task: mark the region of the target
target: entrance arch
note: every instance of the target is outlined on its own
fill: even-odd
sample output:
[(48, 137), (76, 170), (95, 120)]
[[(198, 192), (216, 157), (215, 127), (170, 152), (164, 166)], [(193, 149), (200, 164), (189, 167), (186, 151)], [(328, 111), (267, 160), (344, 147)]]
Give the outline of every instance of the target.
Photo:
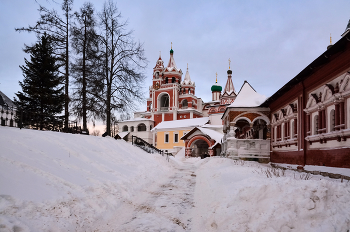
[(210, 148), (213, 144), (213, 142), (203, 135), (197, 135), (193, 137), (186, 143), (186, 156), (199, 157), (203, 158), (214, 155), (213, 154), (213, 150)]

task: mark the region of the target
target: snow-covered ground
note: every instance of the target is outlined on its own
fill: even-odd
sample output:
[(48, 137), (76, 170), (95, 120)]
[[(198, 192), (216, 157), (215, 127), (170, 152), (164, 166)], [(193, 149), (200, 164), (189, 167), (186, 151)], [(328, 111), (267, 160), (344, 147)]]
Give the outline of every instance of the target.
[(157, 154), (149, 154), (131, 144), (109, 138), (29, 130), (21, 130), (14, 128), (0, 127), (0, 232), (7, 231), (25, 232), (30, 231), (299, 231), (346, 231), (350, 229), (350, 183), (314, 175), (308, 176), (304, 173), (277, 170), (280, 178), (272, 174), (267, 177), (271, 167), (252, 162), (241, 162), (223, 158), (185, 159), (183, 150), (168, 163), (165, 158)]

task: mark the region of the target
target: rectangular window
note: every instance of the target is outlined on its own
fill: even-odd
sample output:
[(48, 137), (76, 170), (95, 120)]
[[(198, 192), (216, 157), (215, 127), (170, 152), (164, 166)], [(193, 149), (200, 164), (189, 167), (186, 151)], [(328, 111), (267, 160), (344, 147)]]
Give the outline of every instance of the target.
[(165, 135), (165, 143), (169, 143), (169, 134), (167, 132)]
[(174, 133), (174, 143), (178, 143), (178, 133)]

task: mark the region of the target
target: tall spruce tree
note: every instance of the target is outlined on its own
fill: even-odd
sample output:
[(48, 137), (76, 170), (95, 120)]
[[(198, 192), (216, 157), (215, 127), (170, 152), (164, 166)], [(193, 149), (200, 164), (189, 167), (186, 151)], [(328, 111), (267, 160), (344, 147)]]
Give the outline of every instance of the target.
[(26, 46), (24, 50), (25, 52), (30, 54), (30, 62), (25, 57), (25, 65), (21, 66), (24, 78), (23, 82), (19, 82), (23, 92), (19, 91), (16, 95), (18, 99), (15, 98), (15, 103), (22, 112), (27, 116), (27, 120), (29, 119), (31, 126), (41, 130), (46, 129), (50, 130), (56, 122), (54, 116), (63, 111), (64, 96), (63, 89), (64, 87), (60, 84), (59, 67), (57, 63), (57, 59), (53, 54), (53, 49), (49, 35), (43, 35), (36, 44), (30, 47)]
[(50, 10), (40, 5), (39, 6), (40, 18), (34, 26), (23, 27), (21, 28), (16, 28), (15, 30), (20, 32), (22, 31), (33, 32), (40, 36), (45, 33), (50, 35), (52, 43), (54, 53), (58, 59), (61, 69), (61, 73), (63, 74), (61, 82), (65, 84), (65, 100), (64, 98), (65, 118), (64, 124), (65, 126), (65, 130), (68, 130), (69, 114), (69, 104), (70, 100), (69, 95), (69, 39), (70, 35), (69, 32), (72, 6), (73, 4), (73, 0), (62, 0), (61, 8), (63, 12), (63, 17), (55, 10)]
[(85, 3), (81, 8), (79, 12), (74, 12), (75, 20), (71, 28), (71, 35), (72, 47), (75, 52), (75, 62), (71, 64), (71, 74), (74, 79), (74, 83), (72, 99), (72, 105), (73, 113), (80, 118), (82, 118), (83, 124), (83, 130), (87, 131), (87, 119), (97, 119), (101, 113), (101, 111), (98, 107), (98, 98), (96, 96), (101, 92), (103, 87), (102, 82), (97, 74), (98, 62), (98, 36), (95, 31), (96, 21), (95, 21), (93, 5), (90, 3)]

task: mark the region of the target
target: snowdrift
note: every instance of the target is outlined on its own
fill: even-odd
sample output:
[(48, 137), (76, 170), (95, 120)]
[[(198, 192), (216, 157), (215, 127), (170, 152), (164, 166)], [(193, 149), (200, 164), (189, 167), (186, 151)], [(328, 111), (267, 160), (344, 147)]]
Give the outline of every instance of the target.
[(171, 165), (160, 154), (149, 154), (121, 140), (91, 136), (67, 134), (47, 131), (39, 131), (5, 127), (0, 127), (0, 231), (86, 231), (95, 221), (108, 218), (111, 212), (115, 211), (122, 202), (128, 201), (134, 196), (140, 193), (142, 189), (154, 183), (159, 177), (166, 176), (171, 169)]
[(300, 180), (300, 174), (293, 171), (286, 171), (285, 177), (278, 177), (268, 178), (261, 172), (267, 168), (256, 163), (250, 162), (238, 164), (233, 160), (217, 158), (209, 158), (197, 169), (197, 183), (195, 193), (196, 206), (194, 215), (202, 215), (194, 217), (193, 231), (274, 231), (278, 232), (293, 231), (317, 232), (346, 231), (350, 230), (350, 182), (342, 183), (338, 180), (334, 180), (320, 176), (313, 176), (308, 180)]

